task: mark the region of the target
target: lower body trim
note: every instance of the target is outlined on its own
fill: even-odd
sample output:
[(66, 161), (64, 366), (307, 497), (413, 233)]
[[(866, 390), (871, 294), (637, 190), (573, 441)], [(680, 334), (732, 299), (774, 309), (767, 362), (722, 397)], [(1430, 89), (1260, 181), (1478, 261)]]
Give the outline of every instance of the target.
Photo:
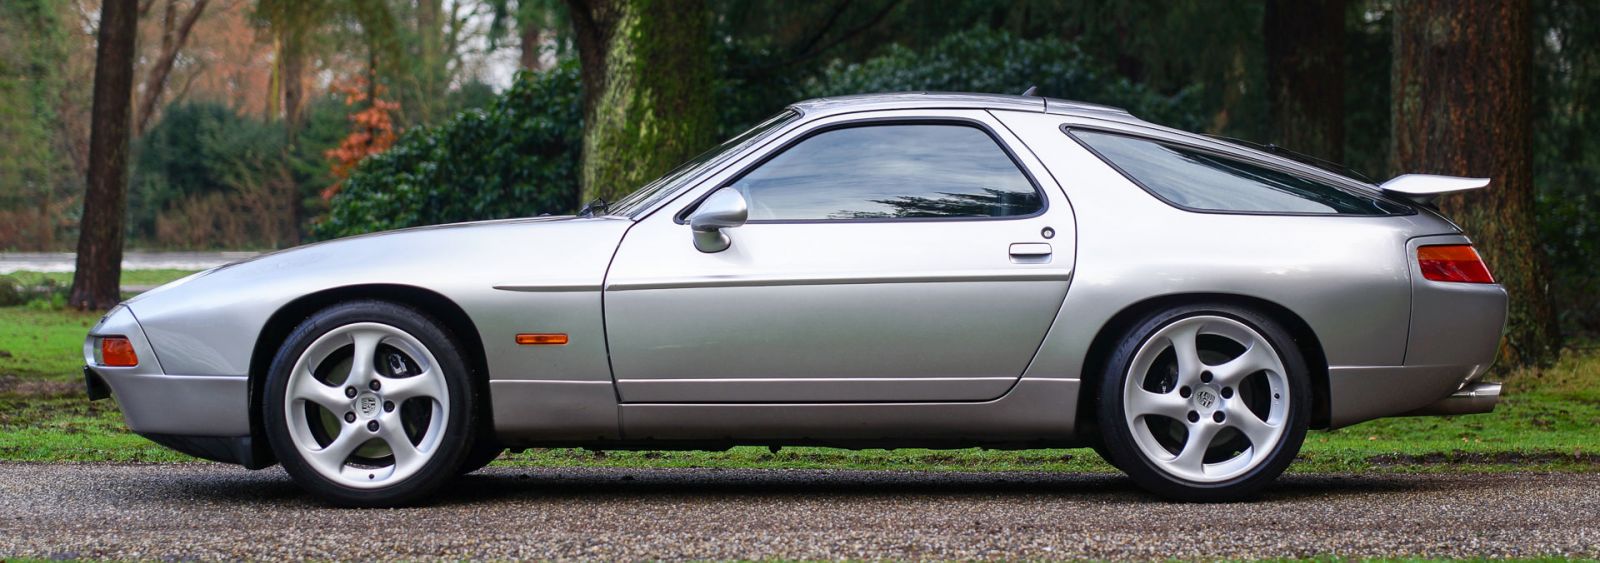
[(260, 469), (272, 465), (272, 460), (256, 455), (250, 436), (228, 437), (204, 436), (192, 436), (165, 434), (140, 434), (151, 441), (182, 453), (208, 460), (242, 465), (249, 469)]

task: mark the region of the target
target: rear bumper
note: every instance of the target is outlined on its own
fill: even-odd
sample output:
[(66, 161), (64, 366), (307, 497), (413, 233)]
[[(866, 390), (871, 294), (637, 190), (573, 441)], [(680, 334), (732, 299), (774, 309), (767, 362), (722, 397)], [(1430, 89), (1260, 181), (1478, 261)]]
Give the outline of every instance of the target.
[(1502, 387), (1500, 383), (1474, 383), (1439, 401), (1406, 414), (1420, 416), (1479, 414), (1492, 412), (1499, 401)]
[[(1491, 395), (1487, 386), (1477, 381), (1489, 367), (1488, 363), (1473, 365), (1361, 367), (1333, 367), (1329, 369), (1329, 402), (1330, 428), (1338, 428), (1377, 418), (1406, 415), (1468, 414), (1490, 412), (1498, 400), (1498, 385), (1492, 386), (1495, 392)], [(1463, 393), (1469, 393), (1463, 398), (1456, 397)]]
[(1427, 280), (1416, 258), (1420, 246), (1436, 244), (1471, 244), (1467, 238), (1458, 234), (1417, 237), (1407, 242), (1412, 292), (1409, 332), (1402, 366), (1329, 367), (1329, 425), (1335, 428), (1381, 417), (1411, 415), (1453, 415), (1491, 412), (1498, 401), (1500, 386), (1479, 381), (1494, 361), (1507, 315), (1508, 294), (1497, 284), (1452, 283)]

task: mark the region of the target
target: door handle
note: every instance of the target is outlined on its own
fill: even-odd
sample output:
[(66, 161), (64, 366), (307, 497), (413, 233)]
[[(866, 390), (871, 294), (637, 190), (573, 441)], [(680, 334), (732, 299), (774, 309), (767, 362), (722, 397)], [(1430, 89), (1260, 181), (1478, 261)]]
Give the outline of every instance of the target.
[(1048, 256), (1053, 253), (1053, 249), (1049, 243), (1014, 243), (1010, 245), (1009, 253), (1011, 256), (1020, 258), (1029, 257), (1034, 258)]

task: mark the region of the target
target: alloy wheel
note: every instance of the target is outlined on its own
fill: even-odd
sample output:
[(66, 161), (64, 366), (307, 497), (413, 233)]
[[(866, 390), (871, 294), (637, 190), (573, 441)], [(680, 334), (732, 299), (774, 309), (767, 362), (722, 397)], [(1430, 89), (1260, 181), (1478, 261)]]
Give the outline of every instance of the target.
[(1212, 315), (1200, 315), (1180, 319), (1166, 325), (1147, 338), (1133, 357), (1122, 394), (1125, 420), (1141, 455), (1160, 471), (1190, 482), (1213, 483), (1239, 477), (1264, 462), (1283, 440), (1289, 425), (1290, 389), (1283, 360), (1263, 335), (1236, 319)]
[(368, 489), (400, 483), (421, 469), (438, 452), (449, 416), (449, 393), (442, 368), (428, 349), (416, 337), (396, 327), (381, 323), (363, 322), (338, 327), (316, 339), (299, 357), (290, 373), (283, 405), (290, 437), (304, 459), (320, 476), (347, 487)]

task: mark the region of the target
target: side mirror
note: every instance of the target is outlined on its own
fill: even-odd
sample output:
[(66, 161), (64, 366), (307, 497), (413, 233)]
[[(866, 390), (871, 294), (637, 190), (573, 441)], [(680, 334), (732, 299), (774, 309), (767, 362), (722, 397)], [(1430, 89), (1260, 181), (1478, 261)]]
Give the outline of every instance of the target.
[(695, 247), (702, 252), (713, 253), (725, 250), (731, 245), (731, 240), (722, 230), (743, 225), (748, 219), (748, 206), (743, 196), (738, 190), (726, 187), (720, 189), (704, 200), (696, 210), (688, 216), (688, 220), (693, 236)]

